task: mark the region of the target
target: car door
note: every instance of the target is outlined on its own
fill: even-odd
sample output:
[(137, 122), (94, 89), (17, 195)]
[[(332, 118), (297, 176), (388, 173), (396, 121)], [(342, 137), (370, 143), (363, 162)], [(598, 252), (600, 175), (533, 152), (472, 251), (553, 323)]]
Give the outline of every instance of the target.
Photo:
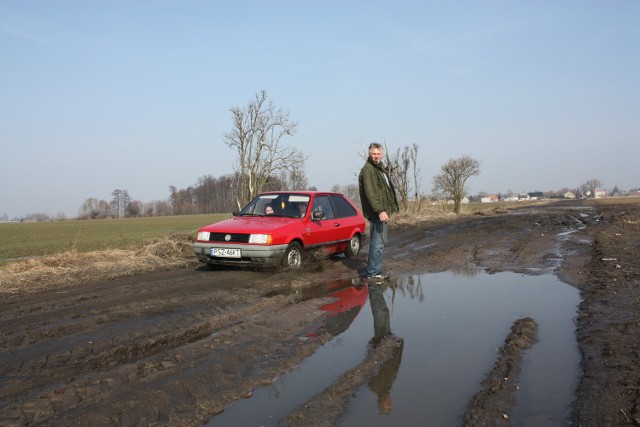
[[(327, 247), (330, 251), (330, 246), (335, 245), (335, 216), (333, 208), (328, 195), (319, 195), (314, 198), (312, 205), (312, 211), (310, 215), (310, 220), (308, 226), (310, 233), (306, 241), (307, 247)], [(321, 219), (314, 219), (314, 214), (319, 212), (323, 214)]]
[(358, 214), (355, 208), (343, 197), (339, 195), (331, 195), (330, 200), (333, 208), (334, 216), (332, 227), (332, 234), (331, 239), (337, 241), (349, 241), (358, 222)]

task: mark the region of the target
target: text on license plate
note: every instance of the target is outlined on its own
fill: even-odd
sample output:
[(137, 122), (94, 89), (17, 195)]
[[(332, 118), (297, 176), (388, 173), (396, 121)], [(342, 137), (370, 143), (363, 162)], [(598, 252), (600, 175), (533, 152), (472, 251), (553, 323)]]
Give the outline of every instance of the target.
[(217, 248), (211, 248), (211, 256), (214, 257), (238, 258), (241, 258), (241, 250), (239, 249)]

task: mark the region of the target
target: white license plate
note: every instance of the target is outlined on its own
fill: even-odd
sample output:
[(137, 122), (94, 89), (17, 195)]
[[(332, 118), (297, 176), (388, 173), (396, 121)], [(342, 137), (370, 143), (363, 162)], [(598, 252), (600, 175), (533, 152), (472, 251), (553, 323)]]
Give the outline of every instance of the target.
[(211, 248), (211, 256), (214, 257), (237, 258), (241, 258), (241, 250), (239, 249), (216, 248)]

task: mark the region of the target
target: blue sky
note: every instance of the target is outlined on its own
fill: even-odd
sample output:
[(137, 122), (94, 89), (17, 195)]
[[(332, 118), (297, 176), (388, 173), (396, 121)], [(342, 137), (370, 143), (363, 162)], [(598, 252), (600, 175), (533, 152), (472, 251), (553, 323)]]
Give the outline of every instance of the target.
[(542, 191), (578, 186), (590, 178), (599, 179), (605, 188), (640, 188), (640, 2), (635, 0), (605, 1), (55, 1), (0, 0), (0, 213), (13, 217), (36, 212), (74, 216), (86, 197), (110, 200), (113, 189), (127, 189), (133, 198), (144, 202), (168, 198), (170, 184), (183, 189), (205, 174), (216, 176), (232, 173), (236, 154), (223, 143), (223, 134), (231, 130), (230, 107), (247, 105), (261, 89), (299, 124), (297, 133), (285, 141), (309, 155), (306, 168), (309, 184), (328, 191), (334, 184), (352, 184), (362, 163), (360, 154), (371, 141), (386, 142), (391, 150), (418, 143), (423, 193), (430, 193), (432, 178), (447, 160), (469, 154), (481, 162), (481, 175), (470, 180), (469, 192)]

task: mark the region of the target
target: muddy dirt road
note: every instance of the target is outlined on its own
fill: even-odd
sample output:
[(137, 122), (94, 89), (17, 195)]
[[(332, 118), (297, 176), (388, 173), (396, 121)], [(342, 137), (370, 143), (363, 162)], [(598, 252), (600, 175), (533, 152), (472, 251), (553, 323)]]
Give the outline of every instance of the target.
[[(318, 309), (327, 299), (320, 296), (347, 285), (365, 263), (366, 253), (351, 261), (339, 258), (310, 262), (302, 272), (235, 270), (210, 271), (197, 265), (186, 269), (22, 295), (0, 295), (0, 425), (197, 425), (209, 421), (236, 400), (249, 398), (255, 388), (271, 383), (276, 377), (292, 369), (332, 337), (320, 326), (326, 313)], [(392, 228), (385, 266), (396, 274), (423, 273), (481, 267), (488, 272), (510, 271), (531, 274), (554, 273), (580, 290), (582, 301), (576, 323), (583, 370), (569, 422), (579, 426), (640, 425), (640, 279), (640, 206), (637, 200), (624, 204), (599, 204), (584, 202), (564, 202), (423, 223)], [(353, 390), (370, 380), (401, 343), (401, 337), (388, 336), (355, 371), (340, 376), (328, 390), (281, 421), (282, 425), (330, 425), (341, 416)], [(509, 401), (496, 387), (485, 392), (481, 406), (471, 406), (463, 421), (469, 425), (509, 425), (500, 402)]]

